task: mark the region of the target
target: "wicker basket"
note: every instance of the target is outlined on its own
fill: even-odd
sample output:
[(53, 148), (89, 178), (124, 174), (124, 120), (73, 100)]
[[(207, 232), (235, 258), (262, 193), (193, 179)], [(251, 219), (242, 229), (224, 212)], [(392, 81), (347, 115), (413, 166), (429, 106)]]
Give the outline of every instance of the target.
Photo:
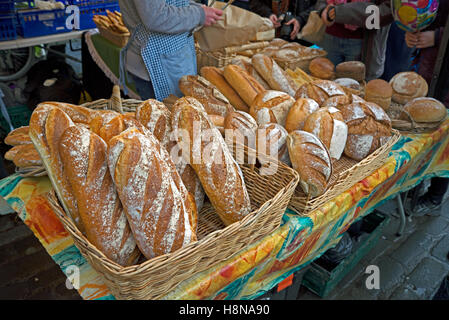
[[(119, 299), (159, 299), (176, 288), (180, 283), (211, 267), (233, 256), (249, 245), (258, 241), (271, 233), (280, 226), (282, 217), (299, 180), (299, 176), (294, 170), (283, 164), (276, 162), (279, 167), (275, 175), (267, 176), (259, 175), (259, 170), (249, 165), (241, 165), (245, 181), (250, 198), (253, 211), (242, 220), (225, 227), (218, 217), (210, 203), (206, 203), (198, 215), (198, 241), (190, 244), (174, 252), (148, 260), (140, 264), (127, 267), (123, 267), (110, 260), (88, 241), (68, 217), (59, 204), (54, 194), (49, 194), (49, 202), (60, 219), (66, 229), (72, 236), (76, 245), (89, 263), (103, 278), (113, 295)], [(248, 157), (248, 149), (244, 148), (244, 152)]]
[(296, 59), (282, 59), (278, 57), (272, 57), (277, 63), (279, 66), (285, 70), (287, 69), (296, 70), (296, 68), (299, 68), (306, 72), (309, 72), (309, 68), (310, 62), (314, 59), (318, 57), (325, 57), (327, 54), (327, 52), (323, 50), (319, 49), (311, 49), (313, 50), (313, 54), (302, 57), (300, 57)]
[(355, 184), (368, 176), (374, 171), (381, 167), (387, 160), (394, 144), (399, 141), (401, 135), (398, 131), (393, 129), (392, 136), (386, 144), (379, 148), (367, 157), (359, 162), (344, 156), (339, 160), (333, 163), (333, 171), (327, 191), (321, 196), (314, 198), (308, 197), (303, 191), (299, 184), (297, 187), (289, 205), (291, 209), (300, 215), (307, 215), (331, 200), (338, 195), (346, 191)]
[(119, 47), (122, 48), (126, 45), (130, 36), (130, 34), (129, 33), (125, 34), (120, 34), (110, 30), (98, 24), (96, 24), (97, 28), (99, 31), (100, 35)]

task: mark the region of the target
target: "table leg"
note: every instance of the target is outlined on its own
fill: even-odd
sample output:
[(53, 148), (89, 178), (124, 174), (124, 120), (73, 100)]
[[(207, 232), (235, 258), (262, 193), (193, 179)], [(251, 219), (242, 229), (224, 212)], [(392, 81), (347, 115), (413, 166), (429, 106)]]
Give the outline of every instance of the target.
[(400, 223), (398, 231), (396, 234), (397, 237), (401, 236), (405, 228), (406, 220), (405, 212), (404, 209), (402, 199), (400, 194), (399, 193), (396, 197), (398, 209), (400, 217)]

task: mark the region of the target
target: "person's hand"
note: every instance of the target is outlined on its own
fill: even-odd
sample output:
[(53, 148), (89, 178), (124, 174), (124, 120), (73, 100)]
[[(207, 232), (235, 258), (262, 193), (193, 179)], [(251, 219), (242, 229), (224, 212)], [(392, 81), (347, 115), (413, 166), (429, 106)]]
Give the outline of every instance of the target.
[(411, 48), (415, 47), (418, 43), (418, 33), (406, 32), (405, 37), (405, 41), (407, 46)]
[(421, 48), (426, 48), (435, 46), (435, 31), (426, 31), (424, 32), (419, 32), (418, 35), (418, 42), (416, 46), (416, 48), (423, 49)]
[[(333, 6), (329, 5), (322, 11), (321, 18), (323, 22), (327, 27), (331, 26), (334, 22), (335, 18), (335, 9)], [(329, 11), (329, 16), (331, 19), (331, 21), (328, 20), (328, 13)]]
[(281, 26), (281, 24), (278, 19), (278, 18), (275, 14), (271, 14), (269, 17), (270, 20), (273, 24), (275, 29), (276, 28), (277, 28)]
[(202, 6), (205, 13), (205, 21), (204, 25), (206, 26), (210, 26), (216, 23), (222, 17), (223, 13), (223, 11), (219, 9), (214, 8), (203, 5)]
[(289, 25), (293, 24), (293, 29), (290, 35), (290, 39), (293, 40), (295, 39), (300, 29), (300, 24), (297, 19), (292, 19), (285, 25)]

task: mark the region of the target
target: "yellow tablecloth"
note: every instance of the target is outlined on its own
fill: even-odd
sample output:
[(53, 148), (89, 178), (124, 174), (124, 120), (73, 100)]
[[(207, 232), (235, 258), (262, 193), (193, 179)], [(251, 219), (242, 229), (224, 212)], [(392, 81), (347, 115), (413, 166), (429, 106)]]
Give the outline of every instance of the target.
[[(405, 135), (395, 146), (387, 162), (372, 174), (306, 217), (299, 216), (288, 210), (284, 213), (282, 225), (270, 235), (258, 242), (249, 246), (231, 258), (183, 282), (173, 291), (167, 293), (165, 299), (254, 299), (273, 287), (294, 272), (298, 271), (337, 243), (343, 234), (355, 220), (366, 215), (385, 201), (415, 186), (424, 179), (436, 176), (449, 177), (449, 119), (433, 133), (417, 135)], [(24, 179), (14, 175), (0, 181), (0, 193), (31, 229), (54, 260), (67, 275), (70, 266), (74, 265), (80, 268), (80, 284), (79, 293), (85, 299), (114, 299), (100, 277), (81, 255), (68, 234), (42, 195), (52, 188), (47, 177)]]

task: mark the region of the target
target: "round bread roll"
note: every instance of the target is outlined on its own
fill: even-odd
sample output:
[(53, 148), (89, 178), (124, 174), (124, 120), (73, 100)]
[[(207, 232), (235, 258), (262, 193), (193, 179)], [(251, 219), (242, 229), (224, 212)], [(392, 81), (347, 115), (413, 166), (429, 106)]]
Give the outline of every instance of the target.
[(286, 144), (286, 138), (288, 134), (284, 127), (276, 123), (267, 123), (269, 124), (260, 125), (257, 130), (256, 137), (256, 142), (258, 158), (263, 167), (265, 165), (265, 161), (264, 161), (262, 156), (258, 155), (265, 155), (283, 162), (290, 166), (290, 161)]
[(335, 71), (334, 73), (335, 65), (328, 59), (323, 57), (319, 57), (314, 59), (310, 62), (309, 68), (311, 75), (321, 79), (328, 79), (326, 80), (332, 79), (335, 75)]
[(359, 61), (346, 61), (348, 62), (343, 62), (337, 65), (336, 68), (336, 77), (339, 78), (351, 78), (355, 80), (360, 82), (365, 80), (366, 74), (366, 69), (365, 64)]
[(348, 127), (348, 136), (344, 153), (348, 157), (358, 161), (362, 160), (389, 140), (391, 136), (391, 120), (384, 110), (376, 104), (368, 102), (357, 102), (344, 106), (341, 110), (344, 120)]
[(348, 95), (352, 94), (356, 95), (360, 95), (362, 90), (361, 86), (359, 82), (353, 79), (349, 78), (339, 78), (334, 80), (334, 82), (340, 85), (345, 91)]
[(316, 80), (302, 85), (295, 94), (295, 99), (304, 98), (309, 98), (314, 100), (318, 103), (320, 107), (339, 107), (350, 102), (348, 97), (342, 87), (336, 83), (332, 81), (326, 80)]
[(401, 104), (405, 104), (414, 99), (420, 97), (425, 97), (428, 92), (428, 85), (426, 81), (423, 77), (418, 74), (414, 72), (400, 72), (393, 77), (389, 82), (393, 90), (392, 99), (395, 102)]
[(318, 103), (314, 100), (306, 98), (299, 98), (292, 106), (289, 111), (286, 119), (285, 128), (287, 131), (289, 133), (295, 130), (303, 130), (304, 126), (305, 119), (311, 114), (319, 109)]
[(286, 93), (280, 91), (270, 90), (266, 91), (258, 94), (254, 100), (251, 106), (250, 111), (251, 116), (256, 120), (258, 124), (275, 123), (285, 126), (285, 123), (288, 112), (295, 102), (295, 99)]
[(243, 144), (249, 147), (249, 148), (256, 149), (256, 132), (258, 127), (257, 123), (253, 117), (249, 114), (245, 112), (241, 111), (234, 111), (236, 112), (229, 113), (224, 120), (225, 139), (228, 145), (233, 145), (236, 143)]
[(365, 97), (364, 97), (366, 101), (375, 103), (381, 107), (386, 111), (390, 108), (392, 95), (393, 95), (393, 90), (390, 84), (384, 80), (380, 79), (375, 79), (370, 81), (366, 84), (365, 91)]
[(287, 139), (287, 145), (293, 169), (294, 169), (299, 173), (300, 177), (299, 184), (306, 195), (313, 197), (321, 196), (326, 190), (332, 174), (332, 162), (327, 148), (318, 138), (309, 132), (296, 130), (290, 133)]
[(408, 120), (410, 121), (410, 117), (414, 122), (439, 122), (445, 119), (447, 115), (447, 110), (444, 104), (437, 100), (433, 98), (425, 97), (416, 98), (407, 103), (404, 107), (401, 115), (401, 119)]
[(328, 149), (331, 157), (333, 159), (339, 160), (345, 148), (348, 132), (348, 128), (344, 121), (342, 113), (337, 109), (333, 107), (321, 108), (307, 117), (304, 124), (304, 130), (313, 134), (321, 140)]

